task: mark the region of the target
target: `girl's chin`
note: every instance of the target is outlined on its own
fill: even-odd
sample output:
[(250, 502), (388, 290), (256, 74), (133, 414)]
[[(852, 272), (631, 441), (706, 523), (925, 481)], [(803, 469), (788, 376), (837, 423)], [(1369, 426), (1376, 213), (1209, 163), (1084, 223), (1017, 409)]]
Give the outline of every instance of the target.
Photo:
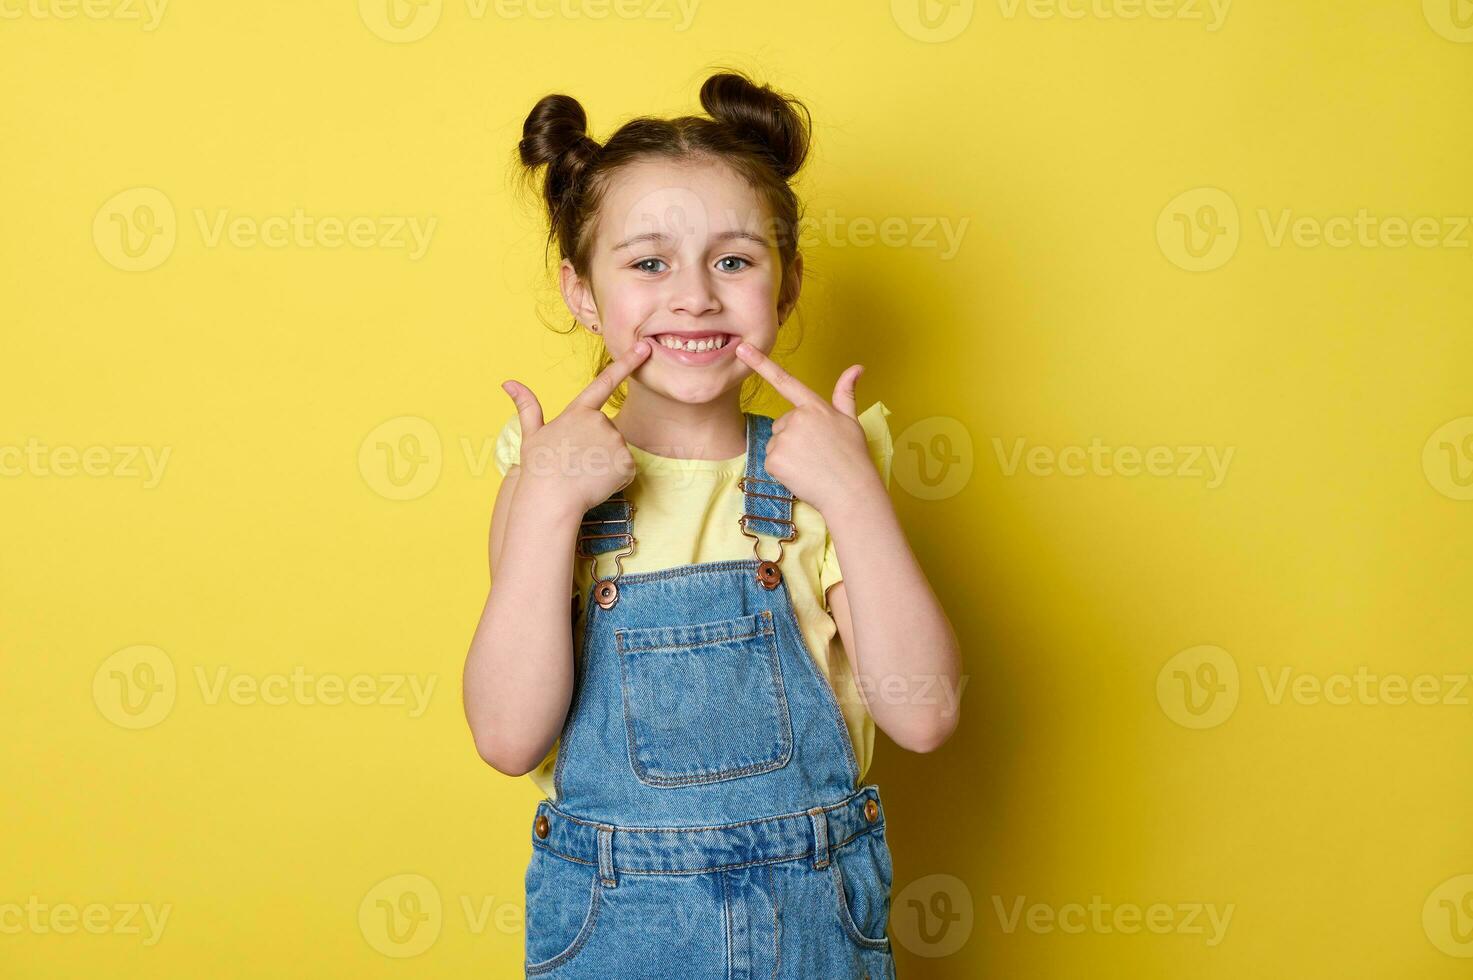
[(716, 401), (734, 388), (739, 388), (742, 378), (721, 377), (691, 378), (691, 372), (681, 369), (683, 376), (647, 370), (647, 366), (641, 366), (630, 379), (630, 383), (637, 383), (660, 397), (686, 404), (706, 404)]

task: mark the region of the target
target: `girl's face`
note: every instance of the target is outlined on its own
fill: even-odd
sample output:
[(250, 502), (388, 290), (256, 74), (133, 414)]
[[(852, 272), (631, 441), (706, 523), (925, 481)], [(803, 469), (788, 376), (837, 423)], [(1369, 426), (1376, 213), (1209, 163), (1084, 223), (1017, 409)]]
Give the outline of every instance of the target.
[(770, 214), (758, 195), (738, 174), (717, 162), (691, 163), (654, 158), (622, 167), (606, 190), (595, 229), (587, 281), (579, 277), (565, 259), (561, 269), (562, 292), (569, 308), (586, 329), (596, 323), (612, 357), (619, 357), (643, 337), (650, 341), (654, 350), (631, 376), (631, 383), (643, 384), (663, 396), (686, 403), (708, 403), (740, 384), (751, 371), (735, 354), (736, 343), (745, 340), (766, 353), (774, 347), (778, 328), (796, 302), (802, 259), (794, 261), (792, 295), (779, 307), (783, 276)]

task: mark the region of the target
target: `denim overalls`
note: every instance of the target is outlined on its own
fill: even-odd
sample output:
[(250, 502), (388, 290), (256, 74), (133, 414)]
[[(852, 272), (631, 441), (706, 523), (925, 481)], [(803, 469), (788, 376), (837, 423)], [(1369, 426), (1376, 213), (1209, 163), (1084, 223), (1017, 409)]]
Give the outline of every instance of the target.
[(545, 978), (705, 978), (733, 980), (752, 978), (894, 978), (894, 966), (887, 931), (893, 870), (877, 785), (860, 786), (852, 745), (832, 689), (804, 645), (780, 562), (760, 559), (761, 537), (793, 540), (793, 495), (765, 471), (765, 451), (773, 419), (747, 412), (747, 466), (739, 485), (746, 501), (738, 532), (753, 538), (756, 556), (622, 575), (621, 559), (634, 550), (634, 505), (620, 491), (584, 515), (577, 554), (590, 559), (619, 548), (614, 578), (592, 581), (584, 600), (583, 646), (554, 770), (557, 801), (539, 801), (532, 824), (532, 856), (526, 872), (526, 974)]

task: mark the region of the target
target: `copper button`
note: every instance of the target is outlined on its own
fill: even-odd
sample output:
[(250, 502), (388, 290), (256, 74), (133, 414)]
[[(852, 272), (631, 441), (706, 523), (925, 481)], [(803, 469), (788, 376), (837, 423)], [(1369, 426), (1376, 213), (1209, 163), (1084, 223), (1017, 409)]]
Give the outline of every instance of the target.
[(546, 814), (539, 814), (534, 823), (534, 828), (535, 832), (539, 838), (546, 838), (549, 831), (549, 822)]
[(864, 813), (867, 821), (873, 822), (879, 817), (879, 806), (876, 800), (872, 798), (866, 801), (864, 808)]
[(766, 589), (771, 590), (776, 588), (782, 583), (782, 571), (776, 563), (764, 560), (759, 562), (757, 577), (760, 584)]

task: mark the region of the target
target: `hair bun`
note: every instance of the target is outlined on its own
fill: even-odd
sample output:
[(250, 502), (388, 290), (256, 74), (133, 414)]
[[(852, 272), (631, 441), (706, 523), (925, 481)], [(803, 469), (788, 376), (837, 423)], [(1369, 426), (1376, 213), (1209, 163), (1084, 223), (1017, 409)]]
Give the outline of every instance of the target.
[(769, 156), (778, 175), (786, 180), (798, 172), (807, 156), (809, 145), (810, 121), (802, 104), (735, 72), (722, 72), (711, 76), (703, 83), (700, 93), (700, 104), (712, 118), (726, 125), (741, 137), (757, 145)]
[(521, 161), (528, 169), (546, 165), (548, 169), (545, 179), (544, 192), (550, 204), (555, 204), (566, 192), (577, 184), (580, 176), (595, 159), (600, 149), (599, 144), (587, 135), (587, 119), (584, 109), (576, 99), (563, 94), (552, 94), (539, 99), (524, 122), (522, 138), (518, 145)]

